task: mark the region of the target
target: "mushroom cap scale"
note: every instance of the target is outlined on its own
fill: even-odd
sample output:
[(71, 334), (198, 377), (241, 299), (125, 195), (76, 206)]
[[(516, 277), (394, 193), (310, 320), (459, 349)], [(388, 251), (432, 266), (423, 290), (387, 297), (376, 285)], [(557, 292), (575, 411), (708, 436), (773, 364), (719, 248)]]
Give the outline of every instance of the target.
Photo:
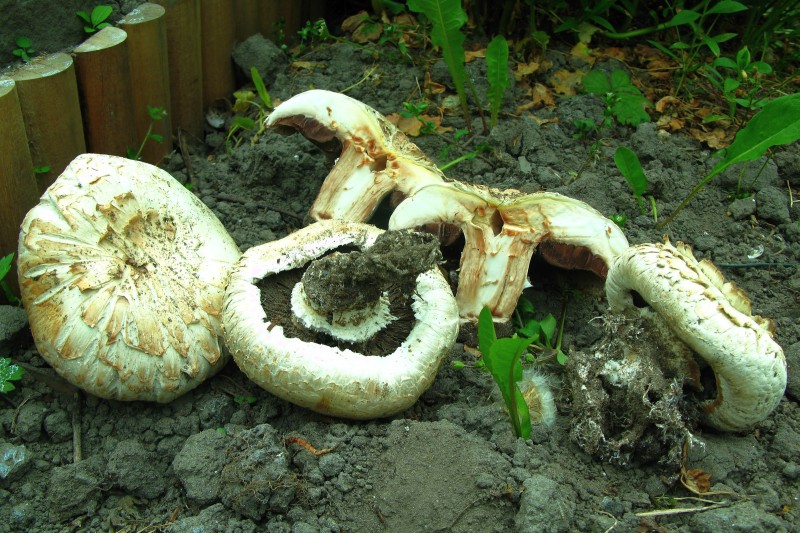
[(446, 281), (436, 268), (418, 275), (412, 307), (416, 320), (410, 334), (394, 352), (386, 356), (369, 355), (285, 336), (282, 326), (271, 323), (261, 304), (260, 291), (255, 283), (268, 276), (299, 267), (331, 250), (344, 246), (368, 248), (382, 231), (366, 224), (321, 220), (282, 239), (252, 248), (245, 253), (231, 275), (223, 311), (224, 336), (235, 361), (249, 378), (276, 396), (321, 413), (353, 419), (367, 419), (388, 416), (410, 407), (431, 384), (440, 365), (454, 343), (459, 324), (457, 306)]
[(95, 395), (111, 399), (168, 402), (191, 389), (219, 370), (228, 358), (220, 343), (222, 298), (228, 274), (240, 254), (232, 239), (207, 207), (166, 172), (144, 163), (107, 155), (83, 154), (74, 159), (23, 220), (20, 232), (18, 266), (22, 297), (39, 354), (67, 380)]
[(749, 314), (749, 303), (740, 290), (723, 281), (717, 270), (706, 260), (697, 262), (689, 247), (679, 242), (676, 247), (667, 242), (663, 244), (644, 244), (633, 246), (619, 256), (610, 269), (606, 284), (606, 291), (611, 312), (645, 313), (633, 306), (632, 291), (638, 292), (677, 337), (710, 365), (714, 371), (717, 385), (716, 398), (703, 405), (705, 422), (715, 428), (731, 431), (745, 430), (767, 417), (780, 401), (785, 391), (787, 376), (786, 362), (782, 349), (773, 339), (769, 321)]

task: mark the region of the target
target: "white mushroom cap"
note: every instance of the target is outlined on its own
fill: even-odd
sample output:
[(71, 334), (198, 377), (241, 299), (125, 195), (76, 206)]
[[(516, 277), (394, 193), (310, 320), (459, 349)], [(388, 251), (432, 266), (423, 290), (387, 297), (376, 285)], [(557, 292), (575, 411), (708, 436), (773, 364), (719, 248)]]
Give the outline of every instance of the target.
[(22, 297), (36, 345), (43, 358), (65, 379), (93, 394), (107, 399), (169, 401), (194, 388), (221, 368), (228, 358), (221, 345), (220, 313), (227, 276), (240, 255), (235, 243), (209, 209), (166, 172), (148, 164), (110, 155), (84, 154), (76, 157), (23, 220), (19, 241), (18, 266)]
[(782, 349), (773, 339), (770, 321), (750, 314), (750, 303), (741, 291), (730, 283), (725, 283), (720, 272), (707, 260), (697, 261), (688, 246), (679, 242), (675, 248), (669, 242), (662, 244), (645, 244), (633, 246), (619, 256), (610, 269), (606, 283), (606, 290), (611, 312), (647, 313), (646, 308), (636, 309), (631, 292), (636, 291), (652, 308), (677, 337), (710, 365), (715, 373), (717, 388), (715, 399), (704, 404), (705, 420), (710, 426), (723, 430), (734, 431), (747, 429), (767, 417), (780, 401), (784, 393), (787, 380), (786, 363)]
[(283, 327), (272, 322), (262, 306), (260, 289), (254, 284), (266, 277), (300, 267), (332, 250), (344, 246), (354, 246), (360, 249), (369, 248), (382, 231), (366, 224), (335, 221), (322, 221), (306, 227), (282, 239), (249, 249), (232, 272), (225, 298), (223, 321), (226, 343), (238, 365), (249, 378), (276, 396), (321, 413), (354, 419), (368, 419), (392, 415), (411, 406), (431, 384), (440, 365), (451, 349), (458, 332), (459, 322), (456, 304), (446, 280), (436, 267), (418, 276), (412, 306), (415, 322), (409, 335), (393, 353), (383, 356), (364, 354), (285, 336)]
[(391, 192), (398, 191), (408, 196), (425, 184), (444, 181), (444, 175), (406, 136), (374, 109), (346, 95), (324, 90), (309, 90), (293, 97), (277, 106), (265, 122), (266, 126), (285, 132), (297, 131), (329, 152), (336, 151), (337, 161), (324, 182), (309, 214), (316, 220), (333, 219), (356, 221), (367, 221), (382, 199)]
[(577, 264), (564, 253), (558, 266), (573, 268), (587, 268), (603, 276), (608, 264), (628, 246), (627, 239), (615, 224), (584, 202), (555, 193), (542, 192), (527, 195), (514, 191), (496, 191), (458, 182), (426, 185), (399, 204), (390, 218), (389, 229), (410, 228), (432, 223), (456, 225), (464, 232), (465, 242), (461, 263), (457, 299), (462, 319), (476, 321), (483, 306), (489, 306), (495, 321), (505, 321), (510, 317), (523, 290), (532, 255), (540, 243), (549, 242), (579, 251)]

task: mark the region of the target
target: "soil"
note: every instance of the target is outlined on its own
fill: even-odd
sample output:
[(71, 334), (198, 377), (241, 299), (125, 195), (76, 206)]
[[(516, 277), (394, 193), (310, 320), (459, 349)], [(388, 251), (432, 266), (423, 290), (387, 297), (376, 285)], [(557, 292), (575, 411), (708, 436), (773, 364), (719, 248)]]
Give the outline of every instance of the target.
[[(221, 373), (169, 405), (111, 402), (71, 392), (54, 380), (25, 332), (6, 355), (42, 370), (27, 373), (0, 410), (3, 479), (0, 483), (0, 531), (340, 532), (427, 531), (507, 532), (614, 531), (798, 531), (800, 482), (800, 268), (800, 147), (796, 144), (780, 150), (766, 165), (749, 198), (733, 200), (741, 167), (716, 178), (668, 227), (656, 229), (651, 212), (642, 214), (612, 160), (616, 146), (630, 146), (642, 160), (660, 216), (670, 213), (713, 164), (710, 150), (686, 135), (660, 132), (652, 122), (634, 128), (612, 125), (594, 139), (576, 138), (575, 119), (603, 120), (603, 102), (592, 94), (561, 98), (556, 106), (514, 116), (519, 95), (508, 94), (499, 122), (487, 136), (478, 131), (471, 140), (442, 154), (446, 139), (429, 134), (414, 141), (440, 165), (485, 143), (492, 150), (449, 168), (448, 177), (495, 187), (555, 191), (584, 201), (606, 215), (627, 214), (624, 232), (631, 243), (659, 242), (664, 236), (691, 244), (697, 257), (711, 259), (752, 298), (754, 313), (773, 319), (789, 365), (789, 388), (777, 409), (755, 429), (738, 434), (720, 433), (684, 420), (691, 436), (684, 464), (695, 480), (708, 472), (713, 495), (698, 500), (678, 482), (680, 454), (664, 455), (663, 441), (623, 460), (587, 455), (571, 436), (578, 414), (572, 408), (570, 376), (555, 364), (540, 369), (552, 387), (558, 411), (552, 425), (535, 423), (530, 440), (516, 439), (490, 374), (474, 366), (475, 358), (458, 343), (430, 388), (410, 410), (390, 419), (356, 422), (325, 417), (273, 397), (247, 380), (231, 361)], [(298, 135), (262, 134), (252, 145), (248, 139), (228, 153), (224, 146), (226, 131), (210, 129), (188, 162), (176, 153), (163, 166), (213, 210), (243, 250), (298, 229), (331, 165), (318, 148)], [(402, 103), (416, 100), (426, 72), (409, 62), (376, 57), (371, 50), (337, 43), (304, 56), (313, 68), (292, 70), (286, 57), (266, 81), (272, 98), (283, 100), (310, 87), (345, 92), (386, 114), (403, 110)], [(559, 315), (564, 299), (568, 299), (563, 345), (567, 354), (591, 353), (603, 335), (604, 301), (601, 282), (589, 275), (552, 268), (535, 259), (526, 293), (539, 313)], [(467, 65), (480, 94), (484, 93), (485, 64), (480, 59)], [(73, 462), (73, 422), (80, 428), (82, 461)], [(441, 62), (431, 68), (432, 80), (448, 84), (447, 68)], [(456, 113), (445, 115), (445, 125), (463, 128), (463, 119)], [(551, 60), (563, 64), (577, 60), (553, 50)], [(646, 514), (675, 507), (692, 508), (695, 512)], [(748, 184), (762, 161), (743, 169)], [(610, 61), (599, 68), (625, 68)], [(598, 154), (588, 147), (599, 139)]]

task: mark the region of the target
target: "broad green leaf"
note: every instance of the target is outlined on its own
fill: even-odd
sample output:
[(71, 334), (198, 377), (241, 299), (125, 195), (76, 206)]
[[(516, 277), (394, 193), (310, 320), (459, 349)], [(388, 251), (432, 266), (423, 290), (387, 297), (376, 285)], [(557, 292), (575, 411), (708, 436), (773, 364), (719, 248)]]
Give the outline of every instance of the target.
[(738, 2), (731, 0), (722, 0), (716, 4), (711, 7), (705, 14), (728, 14), (743, 11), (748, 9), (746, 6)]
[(787, 144), (800, 139), (800, 92), (775, 99), (766, 104), (737, 134), (733, 143), (722, 152), (723, 158), (710, 173), (711, 177), (720, 173), (729, 166), (734, 164), (757, 159), (763, 156), (770, 147)]
[(605, 72), (597, 70), (590, 71), (584, 76), (582, 81), (585, 91), (592, 94), (601, 95), (606, 94), (612, 90)]
[(715, 57), (719, 57), (721, 53), (720, 48), (716, 41), (711, 38), (707, 36), (703, 36), (701, 42), (706, 45)]
[(717, 43), (720, 44), (728, 41), (736, 37), (739, 34), (733, 33), (722, 33), (711, 38)]
[(272, 109), (272, 105), (271, 98), (266, 88), (263, 80), (257, 68), (253, 66), (250, 71), (252, 80), (259, 96), (264, 104), (268, 109)]
[(96, 27), (97, 27), (107, 19), (111, 14), (113, 10), (111, 6), (102, 5), (98, 5), (92, 10), (91, 17), (91, 24)]
[(615, 163), (621, 174), (624, 176), (635, 196), (640, 199), (646, 190), (648, 184), (646, 176), (643, 170), (639, 159), (635, 152), (624, 146), (619, 146), (616, 150), (614, 156)]
[(730, 69), (736, 71), (738, 68), (737, 64), (731, 59), (726, 57), (718, 57), (713, 61), (712, 65), (715, 67), (721, 67)]
[(552, 314), (548, 314), (540, 323), (540, 327), (545, 339), (547, 345), (552, 347), (552, 342), (555, 336), (557, 328), (557, 321)]
[(672, 27), (680, 25), (688, 24), (696, 20), (700, 17), (700, 14), (694, 11), (690, 10), (684, 10), (679, 12), (668, 22), (663, 26), (666, 28)]
[(496, 125), (501, 105), (506, 91), (509, 86), (508, 65), (508, 60), (509, 50), (507, 41), (503, 36), (499, 36), (494, 37), (487, 47), (486, 55), (487, 73), (489, 88), (487, 94), (490, 104), (490, 123), (492, 128)]
[(5, 256), (0, 259), (0, 280), (4, 279), (4, 278), (10, 271), (13, 260), (14, 254), (13, 252)]
[(651, 120), (644, 107), (651, 105), (649, 101), (642, 95), (619, 93), (619, 99), (613, 108), (613, 112), (619, 123), (626, 125), (634, 126)]
[(495, 341), (497, 340), (492, 316), (491, 312), (487, 306), (484, 306), (479, 315), (478, 328), (479, 351), (486, 357)]
[[(625, 70), (619, 69), (614, 69), (611, 74), (611, 88), (612, 92), (618, 92), (621, 90), (625, 90), (629, 88), (634, 88), (631, 83), (630, 78)], [(635, 90), (638, 92), (638, 89)]]
[(466, 78), (464, 41), (466, 36), (459, 30), (468, 20), (467, 14), (462, 8), (460, 0), (408, 0), (408, 6), (410, 10), (423, 14), (432, 22), (431, 37), (433, 44), (442, 50), (443, 57), (453, 80), (466, 120), (469, 120), (465, 87)]
[(730, 78), (725, 78), (723, 85), (723, 91), (726, 93), (731, 93), (737, 89), (740, 85), (740, 81)]
[(523, 378), (522, 365), (520, 359), (521, 354), (534, 339), (512, 338), (502, 338), (496, 340), (492, 346), (488, 356), (484, 355), (487, 363), (487, 367), (498, 385), (509, 412), (516, 436), (529, 439), (531, 430), (529, 409), (524, 400), (517, 384)]

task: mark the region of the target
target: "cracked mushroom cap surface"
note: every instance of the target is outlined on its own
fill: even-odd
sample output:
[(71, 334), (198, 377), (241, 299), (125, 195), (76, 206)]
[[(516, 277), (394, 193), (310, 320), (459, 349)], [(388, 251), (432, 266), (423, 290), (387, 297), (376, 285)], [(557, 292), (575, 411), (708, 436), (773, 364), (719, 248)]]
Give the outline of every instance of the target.
[(741, 290), (725, 280), (717, 268), (708, 260), (696, 261), (689, 247), (678, 241), (676, 246), (666, 243), (633, 245), (618, 257), (611, 267), (606, 283), (607, 298), (612, 312), (653, 313), (645, 307), (639, 308), (634, 304), (633, 293), (638, 293), (674, 334), (712, 367), (716, 380), (716, 397), (702, 404), (705, 422), (715, 428), (728, 431), (746, 430), (766, 418), (779, 403), (785, 391), (787, 380), (787, 368), (783, 351), (773, 338), (773, 326), (770, 320), (751, 314), (750, 302)]
[(220, 222), (204, 204), (165, 171), (145, 163), (108, 155), (84, 154), (74, 159), (22, 222), (19, 240), (18, 269), (22, 298), (36, 345), (43, 358), (65, 379), (92, 394), (106, 399), (168, 402), (195, 387), (222, 367), (228, 357), (222, 346), (220, 317), (226, 279), (241, 253)]
[(362, 249), (370, 248), (383, 231), (367, 224), (337, 221), (320, 221), (276, 241), (257, 246), (246, 251), (232, 273), (225, 297), (223, 324), (226, 343), (240, 369), (252, 380), (272, 394), (320, 413), (352, 419), (368, 419), (389, 416), (410, 407), (431, 384), (444, 358), (448, 355), (458, 333), (459, 323), (458, 311), (447, 281), (436, 267), (418, 275), (412, 299), (413, 327), (395, 350), (387, 355), (373, 355), (307, 341), (285, 334), (285, 328), (268, 316), (262, 304), (262, 295), (257, 283), (265, 278), (303, 267), (313, 260), (342, 247)]
[(337, 156), (336, 162), (326, 178), (310, 211), (311, 217), (316, 220), (336, 219), (362, 222), (368, 220), (383, 198), (395, 191), (407, 196), (426, 184), (445, 181), (444, 175), (409, 138), (376, 110), (357, 100), (339, 93), (323, 90), (310, 90), (298, 94), (277, 106), (266, 120), (265, 125), (282, 133), (298, 132), (329, 154)]
[(544, 258), (560, 267), (586, 269), (604, 278), (608, 266), (629, 244), (617, 225), (584, 202), (557, 193), (545, 192), (526, 194), (515, 191), (498, 191), (459, 182), (426, 185), (399, 204), (390, 218), (389, 229), (411, 228), (431, 224), (450, 224), (459, 227), (464, 234), (465, 242), (461, 257), (457, 299), (461, 315), (464, 320), (476, 321), (483, 307), (488, 306), (496, 322), (509, 320), (523, 289), (532, 256), (538, 245), (546, 244), (549, 249)]

